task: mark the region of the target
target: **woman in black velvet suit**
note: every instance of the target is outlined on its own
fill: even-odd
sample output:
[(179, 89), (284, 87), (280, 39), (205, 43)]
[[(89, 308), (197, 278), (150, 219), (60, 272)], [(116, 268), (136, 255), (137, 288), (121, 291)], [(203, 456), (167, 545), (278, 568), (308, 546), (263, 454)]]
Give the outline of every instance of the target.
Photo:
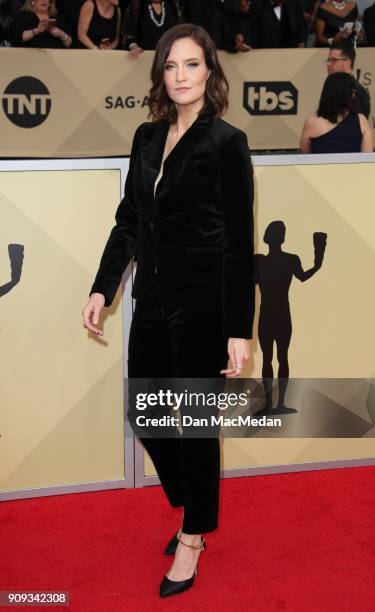
[[(214, 45), (204, 29), (190, 24), (181, 24), (167, 31), (158, 43), (151, 72), (152, 84), (149, 101), (152, 121), (144, 123), (135, 131), (124, 195), (116, 214), (116, 223), (108, 239), (88, 302), (83, 311), (84, 326), (100, 336), (103, 332), (97, 327), (102, 308), (112, 303), (123, 273), (131, 258), (136, 256), (137, 270), (132, 294), (136, 302), (130, 333), (128, 366), (129, 378), (222, 378), (239, 376), (248, 358), (248, 340), (251, 336), (254, 307), (253, 200), (253, 176), (246, 135), (220, 118), (227, 106), (228, 85), (219, 63)], [(204, 546), (202, 534), (217, 529), (220, 463), (218, 438), (151, 438), (141, 439), (153, 461), (170, 505), (184, 509), (182, 526), (167, 546), (166, 553), (175, 552), (174, 564), (160, 586), (160, 595), (164, 596), (183, 591), (193, 585), (199, 553)], [(227, 368), (228, 354), (232, 365)]]

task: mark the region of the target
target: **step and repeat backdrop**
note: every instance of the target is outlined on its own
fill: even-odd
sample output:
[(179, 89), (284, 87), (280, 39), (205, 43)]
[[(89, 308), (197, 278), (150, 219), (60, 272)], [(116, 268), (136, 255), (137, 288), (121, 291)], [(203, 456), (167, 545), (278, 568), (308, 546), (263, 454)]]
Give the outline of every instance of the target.
[[(21, 162), (0, 162), (0, 208), (2, 215), (0, 254), (0, 358), (1, 366), (0, 405), (0, 495), (22, 492), (82, 483), (107, 483), (107, 489), (124, 480), (127, 447), (132, 454), (133, 439), (124, 437), (124, 338), (129, 330), (131, 311), (123, 318), (123, 304), (131, 298), (119, 290), (112, 306), (105, 312), (104, 339), (94, 338), (82, 326), (81, 315), (120, 197), (124, 179), (117, 170), (102, 169), (78, 170), (79, 160), (59, 161), (50, 169), (26, 171)], [(371, 195), (375, 168), (375, 155), (345, 157), (346, 163), (335, 163), (334, 157), (308, 162), (305, 156), (296, 156), (290, 165), (280, 156), (273, 164), (263, 156), (255, 158), (256, 197), (255, 210), (255, 245), (258, 276), (257, 305), (250, 359), (244, 375), (249, 378), (260, 378), (265, 357), (260, 337), (270, 317), (280, 350), (286, 348), (290, 380), (284, 402), (291, 412), (284, 415), (291, 433), (287, 438), (267, 438), (263, 431), (249, 437), (224, 439), (222, 465), (225, 470), (294, 465), (322, 462), (375, 458), (375, 330), (374, 323), (375, 213)], [(260, 293), (275, 297), (260, 319)], [(147, 454), (141, 480), (155, 473)], [(280, 365), (275, 344), (272, 362), (275, 379)], [(345, 431), (341, 438), (335, 434), (343, 424)], [(317, 257), (321, 265), (311, 273)], [(307, 381), (303, 388), (297, 385), (300, 378)]]
[[(16, 49), (0, 49), (1, 72), (0, 77), (1, 108), (0, 113), (0, 157), (81, 157), (120, 156), (129, 154), (133, 135), (137, 126), (147, 119), (147, 100), (150, 83), (149, 74), (154, 52), (146, 52), (136, 60), (126, 52), (109, 51), (104, 54), (95, 51), (68, 50)], [(322, 86), (327, 73), (325, 63), (327, 49), (269, 49), (235, 55), (219, 52), (221, 62), (230, 85), (230, 105), (224, 119), (247, 132), (251, 150), (284, 149), (297, 149), (304, 120), (316, 110)], [(364, 48), (357, 51), (357, 60), (353, 74), (370, 93), (372, 105), (370, 120), (373, 129), (375, 124), (374, 48)]]

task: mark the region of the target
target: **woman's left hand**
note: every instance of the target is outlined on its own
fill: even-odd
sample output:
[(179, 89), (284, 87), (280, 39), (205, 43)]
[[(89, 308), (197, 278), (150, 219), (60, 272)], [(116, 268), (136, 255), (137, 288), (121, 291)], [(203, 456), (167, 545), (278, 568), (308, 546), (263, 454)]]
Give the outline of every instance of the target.
[(49, 31), (52, 36), (57, 37), (61, 39), (65, 36), (66, 36), (65, 32), (63, 32), (60, 28), (56, 27), (54, 27), (49, 30)]
[(220, 371), (221, 374), (226, 374), (226, 378), (238, 377), (241, 373), (249, 357), (249, 340), (242, 338), (228, 338), (228, 353), (231, 362), (232, 368), (226, 369)]

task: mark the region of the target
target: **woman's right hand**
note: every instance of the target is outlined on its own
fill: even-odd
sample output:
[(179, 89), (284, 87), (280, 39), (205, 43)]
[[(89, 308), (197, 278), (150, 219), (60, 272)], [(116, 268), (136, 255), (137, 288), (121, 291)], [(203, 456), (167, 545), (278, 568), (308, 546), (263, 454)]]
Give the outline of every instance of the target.
[(47, 30), (49, 22), (48, 23), (48, 19), (41, 19), (43, 20), (39, 20), (39, 23), (35, 30), (36, 33), (39, 34)]
[(105, 304), (105, 298), (103, 294), (99, 293), (92, 293), (88, 302), (84, 308), (82, 312), (83, 320), (83, 326), (85, 327), (97, 335), (102, 336), (104, 332), (96, 326), (97, 326), (99, 322), (100, 314)]
[(345, 29), (338, 32), (336, 34), (334, 37), (334, 43), (339, 43), (345, 40), (350, 36), (351, 32), (348, 28), (345, 28)]

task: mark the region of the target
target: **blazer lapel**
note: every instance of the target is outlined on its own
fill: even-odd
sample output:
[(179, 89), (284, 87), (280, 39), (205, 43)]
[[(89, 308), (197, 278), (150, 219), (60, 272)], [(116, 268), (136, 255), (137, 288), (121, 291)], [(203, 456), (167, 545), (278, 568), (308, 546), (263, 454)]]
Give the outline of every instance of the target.
[(147, 196), (150, 200), (153, 200), (153, 194), (154, 184), (160, 170), (160, 166), (162, 158), (169, 127), (169, 124), (165, 121), (161, 121), (154, 124), (152, 129), (146, 130), (141, 143), (141, 168), (144, 188)]
[[(155, 181), (159, 173), (169, 128), (169, 123), (164, 120), (156, 122), (153, 130), (147, 130), (141, 145), (141, 155), (142, 175), (144, 184), (148, 197), (153, 201), (154, 197), (153, 193)], [(194, 146), (199, 144), (200, 139), (205, 130), (211, 125), (213, 118), (213, 114), (209, 111), (205, 111), (196, 119), (176, 144), (164, 161), (163, 172), (159, 184), (171, 170), (175, 164), (182, 160), (184, 156), (192, 153)]]
[(167, 174), (176, 163), (193, 152), (194, 148), (198, 145), (201, 138), (205, 130), (211, 125), (213, 118), (212, 113), (205, 111), (196, 119), (176, 144), (170, 153), (164, 161), (164, 172)]

